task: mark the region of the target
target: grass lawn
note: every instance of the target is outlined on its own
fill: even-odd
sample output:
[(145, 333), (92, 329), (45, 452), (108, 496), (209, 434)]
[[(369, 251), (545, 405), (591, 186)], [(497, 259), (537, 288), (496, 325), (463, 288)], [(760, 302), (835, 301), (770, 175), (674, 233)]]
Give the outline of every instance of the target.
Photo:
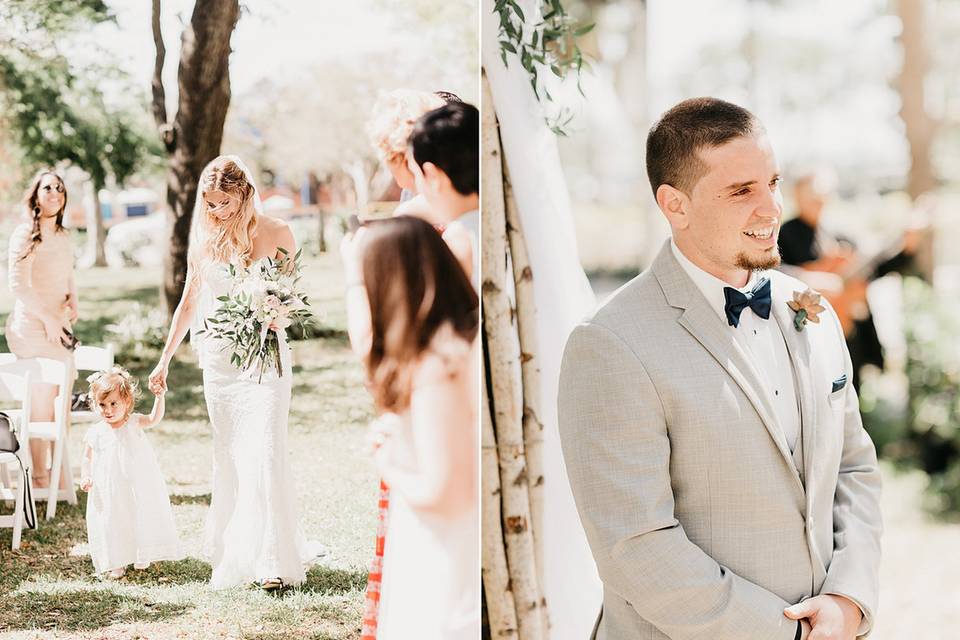
[[(293, 469), (305, 536), (326, 546), (329, 554), (309, 570), (307, 584), (274, 596), (247, 587), (215, 592), (207, 587), (211, 567), (199, 557), (200, 530), (210, 498), (211, 439), (202, 392), (201, 375), (189, 346), (181, 347), (168, 378), (167, 417), (150, 435), (166, 475), (176, 522), (189, 556), (185, 561), (158, 564), (113, 583), (98, 581), (86, 551), (85, 496), (81, 491), (79, 506), (60, 505), (54, 522), (42, 521), (39, 530), (24, 532), (22, 549), (10, 552), (11, 529), (0, 529), (0, 638), (87, 638), (91, 639), (222, 638), (277, 640), (282, 638), (345, 639), (359, 636), (363, 591), (375, 533), (377, 477), (363, 446), (364, 428), (372, 416), (372, 405), (362, 383), (362, 369), (348, 348), (342, 298), (343, 280), (336, 253), (305, 259), (305, 285), (324, 329), (322, 337), (293, 343), (295, 376), (290, 428), (289, 463)], [(131, 311), (137, 301), (147, 308), (158, 305), (159, 270), (127, 268), (77, 271), (81, 314), (76, 333), (85, 344), (103, 344), (106, 325)], [(156, 359), (117, 359), (140, 379), (144, 393), (137, 410), (148, 411), (153, 397), (146, 391), (146, 378)], [(74, 427), (69, 442), (76, 467), (86, 424)], [(10, 309), (9, 295), (0, 298), (0, 327)], [(5, 340), (0, 336), (0, 351), (7, 351)]]

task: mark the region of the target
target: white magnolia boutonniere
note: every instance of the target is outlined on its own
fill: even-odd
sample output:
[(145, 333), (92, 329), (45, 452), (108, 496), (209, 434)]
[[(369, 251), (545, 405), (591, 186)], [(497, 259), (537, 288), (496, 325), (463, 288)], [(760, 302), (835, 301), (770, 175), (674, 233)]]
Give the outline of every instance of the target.
[(794, 321), (794, 325), (797, 331), (802, 331), (807, 321), (819, 324), (819, 314), (825, 310), (825, 307), (820, 304), (821, 294), (809, 288), (802, 292), (798, 291), (793, 292), (793, 300), (786, 303), (791, 310), (795, 313)]

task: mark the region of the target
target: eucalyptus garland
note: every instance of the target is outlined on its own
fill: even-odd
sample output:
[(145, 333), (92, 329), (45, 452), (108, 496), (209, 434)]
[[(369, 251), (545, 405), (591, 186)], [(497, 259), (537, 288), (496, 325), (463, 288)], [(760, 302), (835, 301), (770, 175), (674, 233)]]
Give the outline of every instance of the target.
[[(545, 86), (539, 74), (542, 69), (548, 69), (560, 79), (565, 79), (572, 73), (576, 75), (577, 88), (583, 96), (581, 84), (582, 70), (587, 63), (575, 39), (593, 30), (594, 24), (576, 26), (574, 20), (563, 7), (561, 0), (540, 0), (541, 20), (533, 26), (527, 25), (523, 11), (515, 0), (496, 0), (494, 10), (499, 16), (500, 25), (498, 35), (501, 57), (505, 66), (509, 66), (509, 53), (518, 58), (523, 68), (527, 71), (533, 92), (540, 102), (553, 102), (553, 98)], [(567, 135), (566, 128), (574, 117), (569, 108), (563, 107), (557, 115), (544, 117), (548, 126), (556, 135)]]

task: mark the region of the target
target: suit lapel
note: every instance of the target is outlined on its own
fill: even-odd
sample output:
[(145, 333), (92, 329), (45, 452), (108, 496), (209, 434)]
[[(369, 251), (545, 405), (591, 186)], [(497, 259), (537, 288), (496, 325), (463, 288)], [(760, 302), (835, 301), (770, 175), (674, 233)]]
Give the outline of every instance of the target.
[(799, 491), (803, 494), (803, 486), (799, 474), (779, 425), (775, 418), (775, 413), (762, 389), (760, 378), (741, 347), (725, 330), (722, 322), (673, 256), (668, 241), (654, 262), (652, 268), (670, 305), (683, 310), (678, 322), (703, 346), (737, 383), (753, 406), (795, 480)]
[(792, 299), (792, 293), (775, 285), (772, 291), (772, 313), (780, 327), (787, 347), (797, 384), (801, 421), (801, 432), (803, 440), (803, 456), (804, 474), (806, 478), (812, 477), (813, 463), (812, 453), (815, 449), (816, 423), (817, 406), (812, 375), (811, 350), (809, 340), (809, 331), (816, 330), (817, 324), (808, 324), (803, 331), (797, 331), (793, 323), (794, 315), (786, 303)]

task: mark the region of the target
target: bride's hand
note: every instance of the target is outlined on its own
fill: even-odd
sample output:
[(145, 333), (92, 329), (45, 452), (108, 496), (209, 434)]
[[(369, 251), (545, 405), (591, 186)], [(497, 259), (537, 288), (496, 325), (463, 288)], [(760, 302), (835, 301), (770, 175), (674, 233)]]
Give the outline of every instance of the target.
[(166, 362), (160, 361), (148, 377), (148, 386), (151, 392), (157, 395), (167, 392), (167, 385), (166, 381), (168, 373), (168, 366)]

